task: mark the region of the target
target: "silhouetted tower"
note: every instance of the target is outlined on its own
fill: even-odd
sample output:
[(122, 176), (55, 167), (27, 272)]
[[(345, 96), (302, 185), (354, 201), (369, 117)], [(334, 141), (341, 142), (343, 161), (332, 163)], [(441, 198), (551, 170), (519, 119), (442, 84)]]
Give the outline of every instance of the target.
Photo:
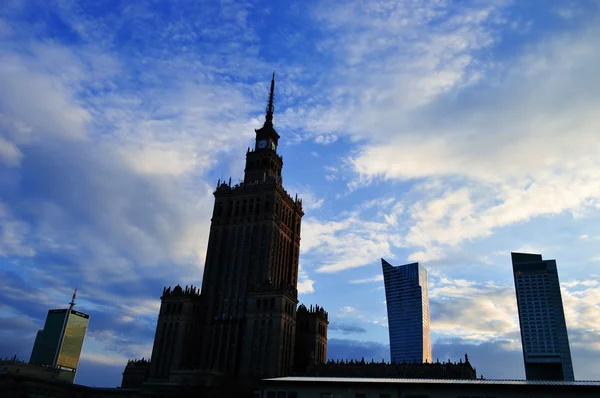
[(193, 369), (199, 365), (198, 360), (202, 339), (202, 324), (203, 320), (202, 313), (202, 300), (199, 290), (193, 286), (183, 288), (178, 285), (173, 288), (165, 288), (161, 297), (161, 302), (148, 376), (149, 380), (167, 379), (171, 372), (184, 369)]
[(298, 307), (296, 321), (295, 358), (295, 363), (294, 368), (297, 375), (303, 375), (310, 365), (322, 363), (326, 363), (327, 336), (328, 322), (328, 313), (321, 307), (317, 306), (308, 308), (302, 304)]
[(281, 174), (283, 159), (277, 152), (279, 136), (273, 125), (275, 80), (273, 73), (264, 125), (256, 133), (254, 149), (247, 149), (244, 181), (234, 185), (220, 180), (214, 193), (215, 201), (206, 257), (202, 287), (202, 295), (207, 305), (205, 339), (203, 344), (202, 369), (220, 374), (262, 377), (275, 377), (289, 374), (293, 363), (293, 349), (297, 300), (297, 284), (301, 219), (304, 214), (301, 200), (292, 197), (283, 189)]

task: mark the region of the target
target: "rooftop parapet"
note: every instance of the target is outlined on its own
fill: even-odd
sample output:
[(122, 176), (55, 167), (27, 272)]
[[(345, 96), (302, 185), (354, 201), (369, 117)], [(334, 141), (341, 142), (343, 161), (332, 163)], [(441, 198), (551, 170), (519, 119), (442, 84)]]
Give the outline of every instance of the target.
[(139, 359), (128, 359), (127, 366), (131, 365), (132, 366), (146, 366), (151, 362), (147, 359), (143, 358)]
[[(232, 185), (231, 177), (228, 182), (218, 180), (215, 192), (231, 192), (243, 190), (250, 190), (260, 186), (265, 186), (270, 185), (276, 183), (275, 177), (268, 177), (263, 181), (256, 181), (248, 183), (241, 181), (234, 185)], [(287, 197), (302, 211), (302, 199), (297, 196), (293, 197), (280, 185), (280, 188)]]
[(200, 289), (192, 285), (186, 285), (184, 290), (180, 285), (176, 285), (172, 290), (170, 286), (164, 288), (162, 298), (167, 297), (193, 296), (197, 296), (200, 297), (201, 295)]
[(314, 314), (323, 318), (328, 321), (328, 312), (325, 311), (324, 308), (317, 305), (313, 306), (312, 304), (308, 309), (304, 304), (302, 304), (298, 307), (297, 312), (300, 313), (304, 312), (305, 313)]

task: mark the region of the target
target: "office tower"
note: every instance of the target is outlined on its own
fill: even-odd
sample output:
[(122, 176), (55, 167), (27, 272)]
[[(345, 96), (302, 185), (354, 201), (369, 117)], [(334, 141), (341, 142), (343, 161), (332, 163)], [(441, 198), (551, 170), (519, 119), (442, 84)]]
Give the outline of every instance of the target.
[(302, 304), (297, 308), (294, 369), (297, 375), (304, 375), (310, 365), (326, 363), (327, 342), (328, 314), (322, 307), (317, 306), (308, 308)]
[(199, 365), (198, 360), (202, 334), (202, 318), (198, 316), (202, 310), (202, 302), (200, 291), (193, 286), (183, 288), (178, 285), (171, 289), (164, 289), (161, 298), (161, 303), (148, 375), (149, 380), (167, 378), (171, 372), (186, 369), (194, 369)]
[(43, 333), (43, 329), (39, 329), (41, 330), (38, 330), (30, 358), (30, 359), (29, 363), (33, 364), (37, 364), (38, 358), (38, 354), (39, 350), (43, 343), (42, 344)]
[(382, 258), (382, 264), (384, 279), (389, 329), (391, 362), (431, 362), (430, 322), (427, 280), (427, 271), (417, 263), (398, 266), (393, 266)]
[(526, 376), (527, 380), (557, 380), (574, 381), (574, 375), (557, 269), (556, 260), (543, 260), (541, 254), (511, 253), (520, 325)]
[(49, 309), (43, 330), (38, 331), (29, 363), (61, 369), (61, 378), (73, 382), (75, 377), (83, 344), (85, 337), (89, 320), (89, 315), (84, 313), (73, 310), (75, 304), (76, 290), (68, 309)]

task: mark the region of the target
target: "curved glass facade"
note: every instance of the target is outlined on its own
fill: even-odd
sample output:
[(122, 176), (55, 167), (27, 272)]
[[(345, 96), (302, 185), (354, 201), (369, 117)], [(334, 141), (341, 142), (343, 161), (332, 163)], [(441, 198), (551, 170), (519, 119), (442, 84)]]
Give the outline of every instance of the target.
[(391, 362), (431, 362), (430, 320), (427, 281), (427, 272), (425, 268), (416, 263), (399, 266), (393, 266), (382, 258), (382, 264), (385, 288), (389, 329)]

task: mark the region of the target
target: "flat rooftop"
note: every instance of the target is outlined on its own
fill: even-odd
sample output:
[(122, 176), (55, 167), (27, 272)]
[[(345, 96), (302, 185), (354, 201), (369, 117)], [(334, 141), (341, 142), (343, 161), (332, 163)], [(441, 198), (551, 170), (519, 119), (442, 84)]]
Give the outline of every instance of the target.
[(480, 379), (444, 379), (390, 378), (362, 378), (340, 377), (282, 377), (278, 378), (263, 379), (264, 382), (314, 383), (329, 383), (382, 384), (434, 384), (443, 385), (447, 384), (460, 385), (520, 385), (553, 386), (573, 386), (600, 387), (600, 381), (539, 381), (517, 380), (502, 380)]

